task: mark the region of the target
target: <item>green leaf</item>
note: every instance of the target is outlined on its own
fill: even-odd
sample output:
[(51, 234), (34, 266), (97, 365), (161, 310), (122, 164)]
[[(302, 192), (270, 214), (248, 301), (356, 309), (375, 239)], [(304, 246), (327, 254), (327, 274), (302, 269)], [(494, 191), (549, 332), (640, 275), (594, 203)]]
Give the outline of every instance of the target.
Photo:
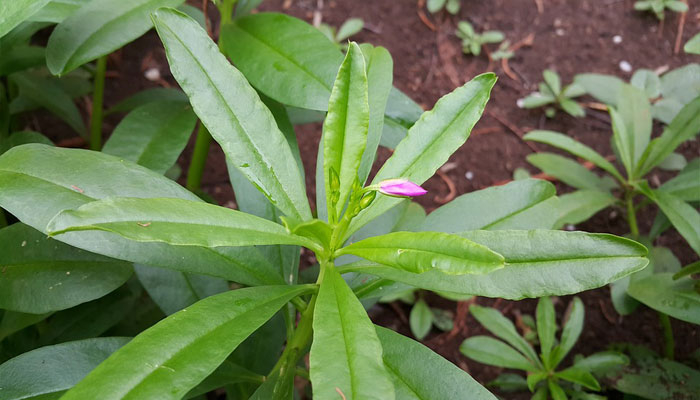
[(660, 163), (658, 164), (658, 168), (668, 171), (679, 171), (683, 169), (687, 165), (687, 161), (683, 155), (679, 153), (671, 153)]
[(57, 398), (65, 391), (72, 387), (111, 354), (127, 343), (131, 338), (115, 337), (105, 337), (76, 341), (38, 348), (7, 361), (0, 366), (0, 387), (2, 387), (2, 399), (9, 400)]
[(117, 104), (109, 108), (104, 114), (107, 115), (118, 112), (127, 112), (152, 102), (169, 101), (175, 101), (188, 102), (188, 98), (181, 90), (173, 88), (164, 88), (158, 87), (143, 90), (121, 101)]
[(123, 0), (116, 2), (109, 0), (91, 0), (55, 28), (47, 43), (47, 66), (53, 75), (63, 75), (88, 62), (112, 52), (141, 36), (153, 26), (148, 16), (158, 8), (167, 6), (176, 7), (184, 0)]
[(600, 391), (601, 388), (599, 383), (591, 373), (585, 370), (574, 367), (571, 367), (564, 370), (555, 373), (555, 376), (568, 381), (582, 386), (595, 391)]
[(675, 280), (679, 279), (683, 277), (689, 276), (693, 274), (697, 274), (700, 273), (700, 261), (696, 261), (696, 262), (689, 264), (674, 274), (672, 278)]
[(11, 148), (19, 146), (25, 144), (35, 143), (39, 143), (54, 146), (53, 142), (41, 133), (32, 131), (20, 131), (12, 133), (8, 137), (4, 139), (0, 139), (0, 155)]
[(135, 270), (138, 279), (151, 298), (166, 315), (170, 315), (197, 302), (202, 299), (229, 290), (228, 282), (222, 279), (193, 274), (189, 274), (178, 271), (155, 267), (146, 266), (137, 264)]
[(441, 10), (445, 6), (446, 0), (428, 0), (426, 6), (427, 4), (427, 10), (431, 13), (435, 13)]
[(339, 250), (337, 255), (352, 254), (375, 262), (394, 267), (398, 269), (420, 274), (427, 271), (436, 270), (448, 275), (475, 274), (485, 274), (503, 267), (503, 257), (487, 248), (457, 235), (435, 232), (396, 232), (368, 238), (352, 244)]
[(565, 112), (574, 117), (579, 118), (585, 117), (585, 110), (580, 104), (575, 101), (565, 98), (560, 100), (559, 105)]
[(325, 271), (326, 275), (320, 287), (314, 312), (313, 325), (313, 340), (310, 356), (310, 373), (314, 398), (331, 398), (344, 397), (348, 399), (394, 399), (393, 385), (382, 361), (382, 348), (374, 328), (362, 305), (340, 275), (332, 269)]
[(611, 187), (610, 182), (605, 181), (579, 163), (568, 158), (556, 154), (543, 152), (531, 154), (527, 156), (527, 161), (540, 169), (545, 173), (554, 177), (569, 185), (579, 189), (596, 190), (609, 190)]
[(619, 180), (624, 180), (612, 163), (611, 163), (593, 149), (563, 134), (557, 132), (540, 130), (535, 130), (530, 132), (523, 137), (524, 140), (530, 140), (547, 144), (566, 151), (576, 156), (591, 162), (595, 165), (609, 173)]
[(19, 45), (3, 51), (3, 57), (0, 61), (0, 76), (6, 76), (13, 73), (37, 67), (43, 66), (45, 58), (45, 52), (43, 47), (27, 45)]
[(65, 210), (58, 214), (47, 226), (48, 234), (53, 236), (72, 231), (91, 230), (99, 230), (116, 233), (131, 240), (147, 242), (161, 242), (179, 246), (199, 246), (210, 247), (282, 244), (304, 245), (316, 249), (316, 245), (308, 239), (290, 234), (280, 225), (246, 213), (202, 202), (170, 198), (112, 198), (88, 203), (74, 210)]
[(542, 353), (542, 358), (545, 364), (548, 368), (552, 368), (554, 366), (550, 364), (550, 354), (554, 344), (557, 327), (555, 317), (556, 317), (554, 307), (550, 298), (548, 297), (544, 297), (539, 300), (536, 310), (536, 324), (539, 342), (540, 342), (540, 349)]
[(612, 367), (615, 367), (621, 365), (625, 365), (629, 363), (629, 358), (621, 353), (613, 351), (605, 351), (601, 352), (595, 353), (587, 357), (575, 360), (574, 367), (596, 374), (602, 374)]
[(652, 190), (645, 182), (635, 185), (644, 195), (657, 204), (662, 211), (695, 252), (700, 254), (700, 214), (697, 209), (675, 196), (661, 190)]
[(409, 323), (412, 334), (419, 340), (423, 340), (431, 330), (433, 322), (433, 316), (430, 309), (423, 299), (419, 299), (412, 307), (409, 318)]
[[(25, 223), (44, 233), (50, 220), (62, 210), (77, 208), (96, 199), (115, 197), (172, 197), (196, 201), (200, 201), (197, 197), (169, 179), (138, 165), (101, 153), (75, 149), (55, 148), (43, 145), (33, 144), (14, 148), (0, 156), (0, 206)], [(99, 254), (143, 264), (221, 277), (247, 285), (276, 284), (283, 282), (277, 271), (269, 268), (269, 264), (256, 249), (237, 247), (211, 249), (198, 247), (171, 246), (163, 243), (143, 243), (135, 242), (107, 232), (91, 231), (60, 235), (59, 240), (70, 245)]]
[(537, 108), (545, 105), (554, 103), (556, 100), (552, 95), (536, 92), (518, 101), (518, 106), (526, 109)]
[(664, 313), (681, 320), (696, 324), (700, 324), (700, 295), (695, 288), (695, 280), (688, 278), (673, 280), (673, 273), (657, 273), (648, 277), (631, 282), (628, 288), (628, 294), (637, 300), (658, 311)]
[(428, 215), (419, 229), (423, 230), (438, 231), (452, 233), (481, 229), (487, 230), (552, 228), (557, 217), (551, 211), (552, 204), (556, 204), (556, 189), (552, 184), (543, 180), (527, 179), (509, 183), (502, 186), (495, 186), (462, 195), (447, 204), (440, 207)]
[(56, 23), (56, 24), (60, 23), (68, 17), (76, 12), (76, 11), (90, 0), (52, 0), (36, 13), (27, 20), (34, 21)]
[(555, 72), (551, 70), (547, 69), (543, 71), (543, 75), (544, 81), (548, 87), (554, 95), (558, 96), (561, 91), (561, 83), (559, 75)]
[[(369, 120), (367, 142), (357, 174), (363, 184), (367, 179), (376, 156), (377, 149), (382, 137), (387, 112), (387, 102), (392, 91), (393, 69), (393, 61), (390, 54), (385, 48), (380, 46), (374, 47), (368, 44), (361, 44), (367, 67), (369, 113)], [(410, 120), (411, 123), (417, 119), (419, 115)]]
[(51, 80), (26, 72), (13, 74), (10, 79), (19, 87), (20, 95), (28, 99), (45, 108), (64, 121), (79, 134), (83, 136), (87, 135), (85, 126), (81, 115), (70, 96)]
[[(305, 22), (287, 15), (272, 13), (259, 13), (238, 18), (222, 27), (222, 47), (224, 51), (253, 85), (268, 96), (286, 105), (315, 110), (326, 110), (334, 78), (343, 58), (338, 48), (319, 31)], [(274, 79), (270, 76), (271, 66), (275, 69)]]
[[(496, 79), (495, 75), (487, 73), (480, 75), (456, 90), (440, 99), (432, 110), (423, 114), (418, 122), (411, 127), (407, 136), (397, 147), (394, 153), (381, 168), (371, 183), (377, 183), (386, 179), (402, 177), (420, 185), (433, 175), (436, 170), (446, 162), (450, 155), (460, 147), (468, 138), (472, 128), (480, 117)], [(348, 234), (352, 234), (359, 228), (398, 203), (402, 200), (381, 195), (366, 209), (361, 212), (351, 223)]]
[(619, 91), (621, 87), (625, 82), (619, 78), (614, 76), (590, 73), (580, 74), (575, 76), (574, 81), (577, 84), (583, 86), (586, 92), (599, 101), (608, 105), (613, 106), (617, 104)]
[(487, 387), (497, 387), (500, 391), (508, 393), (518, 392), (528, 390), (528, 385), (526, 379), (518, 374), (512, 373), (500, 373), (496, 379), (492, 381), (487, 383)]
[(686, 43), (683, 48), (686, 53), (700, 55), (700, 33), (699, 33), (694, 36), (687, 42)]
[(528, 371), (537, 371), (536, 366), (529, 361), (520, 353), (511, 347), (500, 341), (486, 336), (472, 336), (464, 341), (460, 346), (460, 351), (466, 356), (474, 360), (484, 364), (500, 367), (518, 369)]
[(548, 375), (547, 372), (543, 371), (539, 371), (537, 372), (528, 374), (526, 379), (527, 385), (527, 389), (531, 391), (532, 392), (534, 392), (536, 387), (538, 383), (546, 379), (547, 379)]
[(494, 396), (462, 370), (421, 344), (388, 329), (376, 326), (376, 332), (383, 349), (383, 360), (387, 370), (393, 381), (398, 399), (415, 400), (450, 400), (458, 398), (468, 393), (471, 400), (496, 400)]
[(188, 103), (169, 101), (171, 102), (153, 102), (137, 108), (126, 116), (117, 126), (103, 148), (103, 152), (129, 160), (155, 171), (163, 174), (174, 165), (188, 141), (197, 120)]
[(547, 383), (550, 393), (552, 396), (553, 400), (567, 400), (568, 398), (565, 393), (562, 387), (557, 383), (553, 380), (548, 380)]
[(380, 143), (382, 146), (394, 149), (407, 134), (409, 128), (419, 119), (423, 112), (423, 108), (406, 95), (393, 86), (390, 92), (385, 111), (384, 126)]
[(470, 313), (477, 319), (477, 321), (493, 334), (502, 339), (524, 355), (533, 365), (541, 365), (536, 352), (532, 347), (517, 331), (512, 322), (505, 317), (496, 309), (472, 305), (469, 309)]
[(5, 338), (27, 327), (35, 324), (45, 319), (53, 313), (39, 314), (28, 314), (5, 310), (2, 314), (2, 318), (0, 321), (0, 342)]
[(240, 343), (291, 299), (311, 291), (311, 286), (265, 286), (231, 291), (207, 298), (167, 318), (140, 334), (101, 364), (64, 396), (63, 400), (92, 398), (111, 399), (121, 399), (126, 397), (145, 398), (179, 399), (217, 368)]
[(566, 314), (567, 317), (563, 324), (560, 342), (553, 350), (552, 359), (552, 367), (557, 366), (566, 356), (573, 347), (579, 338), (583, 328), (585, 308), (579, 297), (574, 297), (570, 304)]
[(654, 71), (646, 69), (637, 69), (631, 78), (630, 84), (640, 89), (644, 90), (648, 98), (653, 99), (658, 97), (661, 93), (660, 88), (661, 84), (658, 75)]
[(559, 229), (567, 224), (577, 224), (587, 220), (598, 212), (614, 204), (618, 200), (608, 192), (596, 190), (579, 190), (574, 192), (563, 195), (559, 197), (558, 208), (560, 216), (553, 228)]
[(573, 232), (535, 230), (531, 231), (475, 231), (461, 234), (467, 238), (481, 244), (503, 255), (506, 261), (505, 267), (485, 275), (448, 275), (436, 270), (417, 274), (373, 263), (365, 262), (344, 266), (343, 272), (348, 271), (364, 272), (429, 290), (511, 299), (571, 294), (602, 286), (644, 268), (649, 261), (645, 258), (647, 251), (645, 247), (633, 241), (611, 235)]
[(19, 24), (27, 19), (47, 4), (50, 0), (16, 0), (14, 1), (4, 1), (0, 6), (0, 37), (4, 36)]
[(189, 97), (195, 112), (224, 151), (226, 155), (245, 176), (268, 197), (273, 204), (288, 216), (303, 220), (311, 219), (311, 213), (306, 196), (303, 180), (286, 139), (275, 123), (274, 117), (242, 74), (232, 66), (203, 29), (192, 19), (174, 9), (159, 9), (153, 16), (158, 33), (165, 46), (172, 73)]
[(649, 143), (652, 129), (652, 122), (651, 111), (649, 101), (645, 93), (641, 90), (631, 85), (623, 84), (618, 95), (617, 110), (618, 114), (625, 126), (624, 133), (625, 131), (627, 136), (622, 138), (626, 146), (629, 146), (631, 165), (635, 167), (645, 151)]
[[(355, 43), (351, 41), (345, 59), (341, 65), (331, 93), (328, 110), (323, 126), (323, 163), (325, 187), (329, 215), (335, 215), (334, 222), (344, 208), (349, 195), (357, 179), (357, 172), (366, 145), (369, 120), (368, 89), (365, 61), (360, 47)], [(331, 171), (337, 172), (340, 183), (339, 187), (334, 189), (340, 194), (337, 200), (333, 205), (330, 197), (334, 191), (331, 186)]]
[(700, 131), (700, 96), (699, 96), (684, 106), (681, 110), (666, 128), (661, 136), (652, 140), (641, 159), (637, 168), (637, 176), (644, 176), (653, 168), (660, 163), (682, 143), (695, 137)]
[(336, 35), (336, 41), (340, 42), (360, 32), (364, 25), (364, 21), (360, 18), (349, 18), (340, 26)]
[(19, 222), (0, 230), (0, 265), (2, 265), (2, 279), (0, 279), (0, 308), (26, 313), (39, 314), (68, 308), (103, 296), (119, 287), (131, 276), (133, 271), (130, 264), (80, 250), (48, 238), (43, 234)]

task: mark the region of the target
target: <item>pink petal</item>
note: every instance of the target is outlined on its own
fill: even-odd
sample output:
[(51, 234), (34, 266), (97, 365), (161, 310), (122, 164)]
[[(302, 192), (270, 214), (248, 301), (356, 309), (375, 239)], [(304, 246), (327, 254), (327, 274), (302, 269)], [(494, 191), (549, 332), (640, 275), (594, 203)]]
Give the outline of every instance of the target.
[(424, 195), (428, 192), (420, 186), (412, 182), (405, 179), (388, 179), (390, 180), (385, 180), (379, 183), (379, 191), (385, 195), (411, 197)]

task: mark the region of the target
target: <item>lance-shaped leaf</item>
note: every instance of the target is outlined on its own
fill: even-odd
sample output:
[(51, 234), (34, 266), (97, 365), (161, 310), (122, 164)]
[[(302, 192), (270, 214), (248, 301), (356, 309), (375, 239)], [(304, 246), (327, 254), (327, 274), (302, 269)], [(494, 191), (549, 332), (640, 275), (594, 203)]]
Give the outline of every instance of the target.
[(26, 313), (39, 314), (68, 308), (101, 297), (122, 285), (132, 274), (133, 270), (129, 263), (112, 259), (83, 251), (48, 238), (43, 234), (26, 225), (18, 223), (0, 230), (0, 265), (2, 265), (2, 279), (0, 279), (0, 308)]
[(586, 92), (599, 101), (608, 105), (615, 106), (617, 103), (619, 90), (625, 82), (621, 79), (614, 76), (600, 74), (588, 73), (586, 74), (579, 74), (574, 77), (574, 82), (584, 88)]
[[(323, 125), (323, 161), (325, 189), (329, 214), (339, 216), (345, 206), (346, 201), (357, 178), (358, 170), (367, 141), (369, 117), (368, 91), (366, 69), (364, 57), (360, 48), (356, 43), (351, 42), (345, 59), (341, 65), (329, 101), (328, 112)], [(338, 173), (339, 187), (331, 189), (331, 173)], [(329, 197), (336, 190), (340, 195), (333, 204)]]
[(700, 176), (700, 158), (697, 158), (687, 164), (685, 168), (675, 177), (664, 183), (659, 189), (660, 190), (671, 194), (687, 202), (700, 201), (700, 179), (697, 178)]
[(383, 349), (383, 359), (387, 370), (393, 381), (396, 392), (396, 398), (410, 400), (450, 400), (463, 397), (467, 392), (470, 400), (496, 400), (495, 396), (477, 382), (464, 371), (423, 345), (400, 334), (379, 326), (375, 326), (377, 334)]
[(645, 182), (635, 185), (645, 196), (657, 204), (662, 211), (678, 231), (686, 240), (691, 247), (696, 253), (700, 254), (700, 214), (697, 209), (675, 196), (662, 190), (652, 190)]
[(594, 190), (579, 190), (577, 191), (560, 196), (557, 208), (559, 212), (559, 217), (554, 226), (556, 230), (567, 224), (577, 224), (587, 220), (599, 211), (615, 203), (618, 200), (613, 195), (606, 191)]
[(291, 299), (312, 290), (312, 286), (262, 286), (231, 291), (207, 298), (167, 318), (140, 334), (101, 364), (64, 396), (63, 400), (94, 398), (106, 399), (143, 398), (179, 399), (217, 368), (236, 347)]
[(48, 0), (15, 0), (13, 1), (3, 1), (0, 5), (0, 37), (5, 35), (22, 22), (38, 11), (50, 1)]
[(134, 268), (139, 281), (152, 299), (166, 315), (172, 314), (204, 298), (229, 290), (228, 282), (222, 279), (200, 275), (189, 274), (162, 268), (146, 266), (137, 264)]
[[(366, 145), (358, 171), (358, 175), (360, 179), (360, 183), (364, 184), (369, 174), (376, 156), (377, 149), (380, 143), (384, 126), (387, 103), (389, 97), (392, 90), (393, 72), (393, 61), (390, 54), (385, 48), (380, 46), (376, 47), (365, 43), (360, 46), (363, 52), (367, 69), (369, 112), (369, 124)], [(411, 120), (411, 124), (418, 118)]]
[(552, 302), (549, 297), (543, 297), (538, 302), (536, 310), (536, 326), (543, 360), (547, 368), (554, 368), (550, 363), (550, 353), (554, 344), (556, 330), (557, 330), (555, 309)]
[(553, 368), (560, 363), (573, 347), (577, 341), (583, 329), (584, 321), (584, 315), (585, 311), (583, 303), (578, 297), (574, 297), (567, 311), (568, 319), (564, 323), (562, 330), (560, 342), (554, 349), (551, 356), (551, 364)]
[(511, 347), (499, 340), (486, 336), (474, 336), (465, 340), (460, 346), (460, 350), (463, 354), (472, 359), (485, 364), (490, 365), (507, 368), (513, 368), (528, 371), (536, 371), (537, 367), (520, 353)]
[(242, 74), (230, 64), (205, 31), (196, 21), (176, 10), (163, 8), (153, 14), (154, 23), (164, 45), (173, 75), (188, 96), (195, 112), (224, 151), (228, 159), (286, 215), (302, 220), (312, 219), (305, 191), (303, 180), (286, 139), (275, 123), (274, 117)]
[[(132, 163), (101, 153), (82, 150), (55, 148), (43, 145), (32, 144), (14, 148), (0, 156), (0, 205), (27, 225), (46, 233), (47, 223), (62, 210), (77, 208), (96, 199), (115, 197), (169, 197), (200, 201), (197, 197), (174, 182), (157, 173)], [(171, 246), (163, 243), (149, 243), (132, 241), (111, 233), (100, 231), (66, 233), (56, 239), (82, 249), (119, 259), (178, 270), (221, 277), (248, 285), (278, 284), (283, 282), (277, 271), (269, 265), (256, 249), (237, 247), (211, 249), (200, 247)]]
[(646, 248), (637, 242), (607, 234), (592, 234), (577, 232), (535, 230), (531, 231), (474, 231), (461, 234), (467, 238), (503, 255), (506, 262), (505, 267), (485, 275), (448, 276), (437, 269), (418, 274), (374, 263), (360, 263), (344, 266), (343, 271), (364, 272), (429, 290), (511, 299), (571, 294), (599, 287), (642, 269), (648, 264)]
[(153, 26), (149, 17), (150, 13), (160, 7), (170, 6), (175, 7), (181, 4), (184, 0), (122, 0), (117, 2), (110, 0), (94, 0), (86, 4), (56, 27), (49, 38), (47, 45), (47, 66), (53, 75), (62, 75), (80, 66), (101, 56), (108, 54), (141, 36)]
[(543, 152), (527, 155), (527, 161), (539, 168), (548, 175), (552, 176), (569, 185), (579, 189), (590, 190), (608, 190), (617, 186), (615, 183), (601, 178), (574, 160), (556, 154)]
[(373, 325), (362, 305), (340, 275), (335, 270), (328, 270), (319, 290), (314, 312), (313, 327), (314, 334), (310, 357), (310, 374), (314, 397), (319, 399), (343, 397), (349, 400), (368, 399), (387, 400), (394, 399), (394, 387), (382, 361), (382, 348)]
[(162, 174), (174, 165), (188, 140), (196, 123), (196, 117), (188, 103), (172, 101), (150, 103), (136, 109), (125, 117), (117, 126), (103, 148), (103, 152), (129, 160)]
[(68, 17), (73, 14), (84, 5), (91, 0), (52, 0), (36, 13), (31, 16), (28, 20), (42, 22), (60, 23)]
[(620, 180), (624, 180), (615, 167), (615, 166), (601, 155), (591, 148), (563, 134), (557, 132), (540, 130), (536, 130), (528, 133), (522, 138), (525, 140), (531, 140), (547, 144), (566, 151), (576, 156), (591, 162), (595, 165), (609, 173)]
[[(473, 127), (481, 116), (489, 97), (491, 89), (496, 81), (495, 74), (488, 73), (477, 76), (471, 81), (440, 99), (432, 110), (425, 113), (411, 128), (407, 136), (399, 145), (374, 178), (373, 183), (377, 183), (383, 180), (401, 177), (416, 183), (421, 184), (431, 177), (438, 168), (444, 164), (452, 153), (465, 143)], [(348, 235), (353, 233), (362, 226), (397, 204), (401, 199), (380, 196), (366, 209), (361, 212), (352, 222), (348, 231)]]
[(418, 274), (433, 270), (437, 270), (449, 275), (476, 274), (486, 274), (503, 267), (505, 261), (501, 255), (492, 251), (488, 248), (457, 235), (435, 232), (395, 232), (384, 235), (368, 238), (352, 244), (339, 250), (337, 254), (352, 254), (374, 262), (393, 267), (402, 270)]
[(651, 141), (643, 155), (639, 163), (637, 171), (637, 176), (643, 176), (665, 159), (682, 143), (695, 137), (700, 131), (700, 95), (685, 105), (665, 129), (661, 136)]
[(636, 166), (649, 143), (652, 129), (652, 121), (650, 105), (646, 94), (643, 90), (631, 85), (623, 84), (618, 94), (617, 108), (616, 109), (625, 126), (625, 131), (627, 136), (623, 138), (629, 147), (632, 165)]
[(492, 308), (478, 306), (473, 304), (469, 309), (470, 313), (476, 318), (478, 322), (493, 334), (505, 341), (520, 352), (534, 365), (540, 365), (539, 357), (533, 348), (516, 330), (515, 325), (497, 310)]
[(7, 400), (34, 399), (57, 399), (63, 393), (75, 385), (92, 370), (110, 355), (128, 342), (131, 338), (119, 337), (105, 337), (76, 341), (38, 348), (11, 359), (0, 365), (0, 386), (2, 390), (2, 399)]
[(682, 278), (674, 281), (672, 273), (662, 273), (652, 275), (642, 279), (637, 279), (630, 283), (627, 293), (635, 299), (660, 312), (664, 313), (681, 320), (696, 324), (700, 324), (700, 295), (696, 290), (695, 285), (696, 281), (689, 278)]
[(283, 244), (302, 245), (315, 249), (315, 244), (308, 239), (287, 233), (283, 226), (246, 213), (202, 202), (170, 198), (114, 198), (91, 202), (73, 210), (66, 210), (58, 214), (47, 226), (48, 233), (53, 236), (72, 231), (91, 230), (100, 230), (116, 233), (131, 240), (149, 242), (162, 242), (180, 246), (200, 246), (211, 247)]
[(68, 93), (50, 79), (30, 74), (26, 72), (12, 74), (11, 79), (19, 87), (21, 96), (25, 97), (37, 104), (45, 108), (64, 121), (80, 135), (86, 136), (86, 129), (81, 115)]
[(0, 75), (6, 76), (16, 72), (29, 69), (43, 66), (45, 62), (45, 51), (43, 47), (27, 45), (18, 45), (7, 50), (3, 49), (3, 57), (0, 61)]
[(158, 88), (145, 89), (123, 100), (106, 110), (105, 115), (117, 112), (128, 112), (137, 108), (153, 102), (168, 101), (175, 101), (188, 102), (187, 96), (180, 89), (156, 87)]
[(545, 180), (527, 179), (512, 182), (502, 186), (495, 186), (462, 195), (445, 205), (438, 208), (427, 216), (420, 229), (425, 230), (453, 233), (471, 230), (530, 229), (547, 229), (552, 228), (557, 218), (551, 211), (551, 207), (557, 203), (555, 186)]

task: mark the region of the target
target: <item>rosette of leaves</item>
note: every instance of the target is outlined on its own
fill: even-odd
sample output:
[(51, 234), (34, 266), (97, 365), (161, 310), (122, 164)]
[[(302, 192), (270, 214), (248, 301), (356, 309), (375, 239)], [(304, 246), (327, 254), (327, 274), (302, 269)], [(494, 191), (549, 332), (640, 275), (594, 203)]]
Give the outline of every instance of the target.
[(653, 12), (658, 20), (664, 20), (665, 16), (665, 10), (667, 9), (674, 12), (680, 13), (688, 11), (688, 7), (686, 3), (678, 0), (640, 0), (635, 2), (634, 7), (635, 10)]
[(505, 39), (505, 35), (499, 31), (488, 31), (481, 33), (477, 33), (469, 22), (465, 21), (460, 21), (458, 24), (458, 28), (456, 34), (462, 41), (462, 50), (464, 54), (472, 54), (476, 56), (480, 55), (483, 46), (490, 43), (500, 43)]
[[(465, 195), (433, 212), (410, 231), (381, 222), (382, 233), (358, 237), (372, 222), (409, 206), (405, 195), (419, 192), (388, 191), (381, 184), (390, 178), (421, 185), (465, 142), (484, 109), (497, 78), (483, 73), (444, 97), (414, 123), (372, 180), (367, 180), (386, 119), (384, 110), (391, 92), (391, 61), (384, 49), (352, 43), (334, 73), (329, 98), (318, 80), (319, 97), (290, 96), (288, 75), (273, 73), (278, 64), (267, 61), (243, 75), (227, 58), (196, 21), (173, 8), (159, 8), (151, 17), (165, 48), (172, 73), (188, 97), (191, 108), (226, 155), (239, 210), (209, 204), (166, 177), (122, 155), (33, 144), (14, 147), (0, 157), (0, 205), (22, 223), (1, 230), (10, 240), (3, 240), (0, 300), (4, 358), (16, 356), (0, 366), (3, 397), (18, 398), (62, 395), (64, 399), (191, 398), (222, 387), (255, 399), (293, 399), (295, 376), (310, 379), (315, 398), (378, 399), (408, 398), (449, 399), (467, 392), (474, 398), (493, 399), (492, 395), (461, 370), (417, 342), (372, 324), (360, 300), (373, 288), (398, 283), (426, 290), (514, 299), (574, 293), (606, 284), (647, 266), (646, 248), (634, 241), (606, 234), (522, 229), (550, 212), (555, 199), (551, 184), (530, 179)], [(273, 99), (285, 99), (327, 109), (317, 164), (317, 218), (311, 213), (297, 142), (284, 104), (259, 95), (247, 79), (260, 79)], [(299, 284), (299, 254), (302, 246), (319, 260), (318, 274), (313, 283)], [(244, 21), (272, 20), (277, 29), (290, 20), (278, 14), (258, 14), (229, 22), (243, 29), (257, 29)], [(63, 360), (60, 365), (45, 362), (46, 357)], [(285, 54), (269, 51), (265, 56), (279, 58)], [(300, 362), (310, 352), (308, 370)], [(37, 374), (51, 375), (52, 379), (36, 380)], [(37, 259), (27, 263), (27, 252)], [(356, 277), (361, 285), (347, 284)]]
[(558, 74), (551, 70), (544, 70), (543, 75), (544, 81), (539, 84), (539, 91), (531, 94), (522, 99), (518, 100), (518, 107), (530, 109), (546, 106), (545, 113), (548, 118), (553, 118), (556, 114), (556, 106), (570, 115), (577, 118), (585, 116), (585, 111), (582, 106), (572, 99), (586, 94), (586, 90), (582, 86), (575, 83), (562, 87), (560, 78)]
[(538, 301), (536, 313), (536, 327), (540, 350), (539, 355), (529, 342), (517, 332), (515, 325), (501, 314), (498, 310), (474, 305), (470, 307), (470, 313), (489, 331), (502, 340), (498, 340), (488, 336), (476, 336), (468, 338), (461, 344), (460, 350), (465, 356), (482, 363), (499, 367), (517, 369), (527, 373), (527, 379), (515, 374), (504, 374), (490, 384), (508, 391), (531, 390), (533, 400), (545, 400), (551, 397), (556, 400), (571, 398), (591, 398), (589, 393), (583, 390), (600, 391), (601, 387), (598, 381), (592, 373), (593, 367), (603, 363), (607, 366), (616, 366), (628, 364), (628, 359), (622, 353), (608, 352), (596, 353), (584, 359), (578, 358), (574, 365), (567, 368), (561, 368), (560, 364), (578, 341), (584, 325), (584, 305), (578, 297), (573, 298), (567, 310), (559, 340), (555, 339), (557, 329), (555, 310), (550, 298), (544, 297)]
[(426, 4), (428, 11), (433, 14), (438, 12), (444, 9), (452, 15), (456, 15), (459, 11), (461, 7), (461, 0), (428, 0)]

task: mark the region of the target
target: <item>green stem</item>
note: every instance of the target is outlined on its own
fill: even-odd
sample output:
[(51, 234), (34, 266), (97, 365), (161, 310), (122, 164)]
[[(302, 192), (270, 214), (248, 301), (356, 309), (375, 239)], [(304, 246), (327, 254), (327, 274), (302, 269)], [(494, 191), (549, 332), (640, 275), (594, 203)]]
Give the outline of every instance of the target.
[(635, 238), (639, 236), (639, 231), (636, 216), (634, 202), (633, 200), (634, 196), (633, 192), (629, 191), (625, 196), (627, 208), (628, 218), (628, 222), (631, 234)]
[(234, 7), (238, 0), (224, 0), (219, 9), (220, 14), (221, 18), (221, 25), (223, 25), (230, 22), (232, 18), (233, 12)]
[(212, 139), (211, 135), (201, 121), (200, 122), (194, 149), (194, 150), (188, 171), (186, 186), (189, 191), (197, 193), (200, 190), (203, 173)]
[(102, 146), (102, 131), (103, 109), (104, 84), (105, 78), (107, 59), (106, 55), (97, 59), (96, 72), (94, 79), (94, 86), (92, 112), (90, 131), (90, 148), (96, 151), (100, 151)]
[(306, 348), (311, 340), (312, 336), (312, 329), (313, 317), (317, 294), (314, 294), (307, 308), (302, 314), (294, 334), (287, 344), (281, 356), (268, 375), (268, 378), (274, 377), (276, 373), (282, 374), (288, 368), (293, 368), (298, 362), (305, 352)]
[(668, 315), (658, 311), (659, 319), (660, 323), (663, 330), (664, 336), (664, 355), (667, 359), (672, 360), (674, 359), (674, 353), (675, 343), (671, 324), (670, 319)]
[(308, 380), (310, 380), (310, 376), (308, 371), (304, 368), (300, 367), (296, 367), (295, 371), (295, 375), (300, 376)]

